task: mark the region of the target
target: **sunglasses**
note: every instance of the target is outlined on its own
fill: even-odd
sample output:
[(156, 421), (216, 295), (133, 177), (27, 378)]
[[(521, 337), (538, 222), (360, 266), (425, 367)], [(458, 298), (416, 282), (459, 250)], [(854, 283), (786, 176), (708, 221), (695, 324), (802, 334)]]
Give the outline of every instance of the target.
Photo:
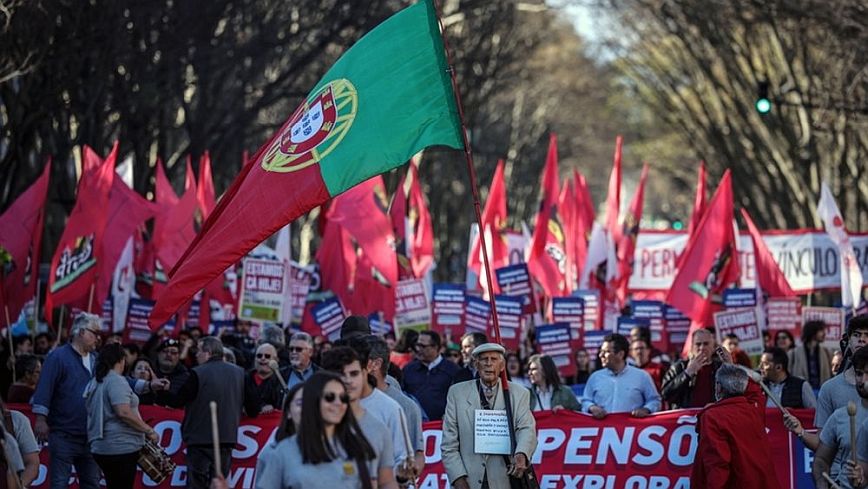
[(267, 353), (257, 353), (256, 356), (257, 359), (271, 359), (272, 357), (272, 355)]
[(344, 404), (348, 404), (350, 400), (348, 394), (344, 393), (338, 395), (333, 392), (328, 392), (323, 395), (322, 399), (328, 403), (333, 403), (337, 400)]
[(296, 353), (300, 353), (305, 351), (307, 349), (304, 347), (288, 347), (288, 350), (291, 352)]

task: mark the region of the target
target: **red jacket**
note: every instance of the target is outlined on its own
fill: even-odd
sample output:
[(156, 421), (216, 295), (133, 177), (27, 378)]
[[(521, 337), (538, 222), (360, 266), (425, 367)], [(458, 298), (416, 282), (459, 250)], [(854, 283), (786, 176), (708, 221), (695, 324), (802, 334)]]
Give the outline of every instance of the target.
[(691, 475), (691, 487), (709, 489), (727, 488), (734, 489), (760, 488), (767, 489), (780, 489), (771, 455), (764, 421), (765, 399), (759, 386), (750, 380), (744, 396), (738, 396), (722, 400), (705, 408), (698, 417), (699, 444)]

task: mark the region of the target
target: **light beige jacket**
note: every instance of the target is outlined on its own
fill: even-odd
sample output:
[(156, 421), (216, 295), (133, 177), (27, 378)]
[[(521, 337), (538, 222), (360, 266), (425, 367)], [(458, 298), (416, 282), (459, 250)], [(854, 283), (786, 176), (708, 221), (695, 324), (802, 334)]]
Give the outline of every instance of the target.
[[(487, 470), (489, 489), (509, 489), (509, 482), (503, 455), (483, 455), (474, 453), (474, 430), (475, 410), (482, 409), (476, 381), (472, 380), (453, 385), (448, 391), (446, 408), (443, 421), (441, 447), (442, 461), (450, 482), (467, 475), (470, 489), (480, 489)], [(514, 419), (516, 443), (516, 453), (524, 453), (530, 463), (537, 445), (537, 435), (535, 421), (529, 406), (529, 391), (521, 385), (510, 382), (509, 387)], [(499, 389), (493, 408), (497, 410), (505, 409), (503, 390)]]

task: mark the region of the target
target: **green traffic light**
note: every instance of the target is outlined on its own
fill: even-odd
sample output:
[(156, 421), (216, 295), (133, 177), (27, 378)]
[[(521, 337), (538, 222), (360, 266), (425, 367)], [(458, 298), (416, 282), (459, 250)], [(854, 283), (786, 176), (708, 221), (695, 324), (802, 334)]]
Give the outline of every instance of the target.
[(684, 229), (684, 224), (680, 221), (676, 221), (672, 223), (672, 229), (676, 231), (680, 231)]
[(755, 102), (755, 106), (758, 113), (762, 114), (766, 114), (770, 112), (771, 108), (771, 103), (769, 99), (765, 98), (760, 98)]

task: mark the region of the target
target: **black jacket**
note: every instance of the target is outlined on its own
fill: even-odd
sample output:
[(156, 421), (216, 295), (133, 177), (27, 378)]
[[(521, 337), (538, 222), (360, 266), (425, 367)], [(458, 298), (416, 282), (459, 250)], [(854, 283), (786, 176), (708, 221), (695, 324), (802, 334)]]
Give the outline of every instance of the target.
[[(696, 382), (696, 377), (689, 377), (685, 371), (689, 360), (679, 360), (672, 365), (663, 377), (662, 381), (661, 396), (669, 405), (673, 409), (689, 407), (692, 397), (693, 389)], [(712, 365), (712, 379), (721, 364), (718, 358), (714, 358)], [(714, 383), (712, 380), (711, 385), (711, 399), (714, 399)]]

